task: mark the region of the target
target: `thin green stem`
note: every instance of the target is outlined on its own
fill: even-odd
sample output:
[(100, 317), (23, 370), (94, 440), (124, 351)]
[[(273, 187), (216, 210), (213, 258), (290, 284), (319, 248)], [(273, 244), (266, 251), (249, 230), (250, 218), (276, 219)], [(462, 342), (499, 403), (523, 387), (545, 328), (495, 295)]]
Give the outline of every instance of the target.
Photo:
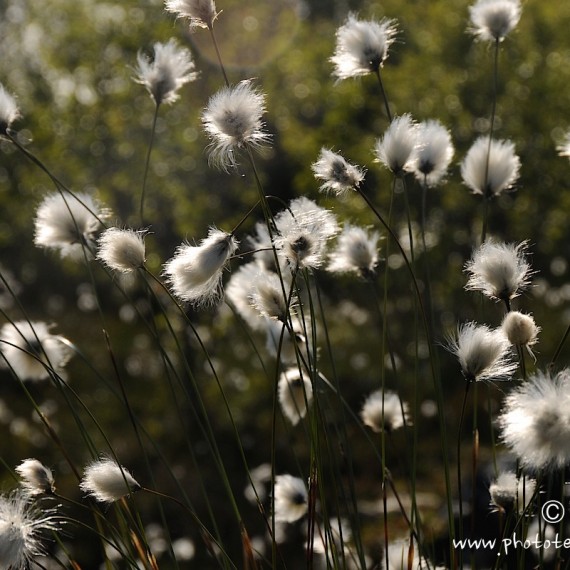
[(151, 131), (150, 139), (146, 156), (143, 179), (140, 202), (140, 220), (141, 226), (145, 226), (144, 217), (144, 206), (145, 196), (147, 184), (148, 174), (150, 163), (151, 154), (153, 146), (160, 104), (158, 102), (155, 107), (152, 124)]

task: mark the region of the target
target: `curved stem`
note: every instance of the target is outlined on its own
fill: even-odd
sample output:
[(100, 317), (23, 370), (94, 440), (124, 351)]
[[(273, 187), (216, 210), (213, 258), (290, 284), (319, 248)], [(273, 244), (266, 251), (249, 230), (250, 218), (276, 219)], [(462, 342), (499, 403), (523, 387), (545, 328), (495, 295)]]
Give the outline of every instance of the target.
[(230, 85), (222, 60), (218, 45), (215, 36), (213, 29), (213, 25), (208, 27), (214, 48), (215, 49), (216, 55), (226, 86)]

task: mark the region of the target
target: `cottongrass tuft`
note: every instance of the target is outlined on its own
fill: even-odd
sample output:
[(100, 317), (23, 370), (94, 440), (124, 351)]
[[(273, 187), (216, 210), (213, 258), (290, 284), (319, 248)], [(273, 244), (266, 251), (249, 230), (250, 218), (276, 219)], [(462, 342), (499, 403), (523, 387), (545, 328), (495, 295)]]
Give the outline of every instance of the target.
[(320, 267), (326, 260), (326, 247), (330, 239), (338, 232), (339, 228), (336, 218), (332, 212), (319, 206), (314, 202), (304, 197), (291, 200), (289, 209), (281, 212), (276, 216), (275, 221), (279, 234), (274, 239), (274, 244), (280, 257), (285, 260), (292, 270), (301, 269), (312, 269)]
[(45, 196), (37, 210), (35, 221), (35, 235), (34, 242), (36, 246), (59, 251), (62, 257), (69, 257), (75, 259), (82, 259), (85, 254), (90, 258), (95, 248), (96, 234), (101, 227), (104, 220), (109, 217), (109, 211), (101, 206), (91, 195), (80, 193), (73, 195), (54, 193)]
[(395, 430), (405, 426), (410, 426), (412, 422), (410, 416), (408, 403), (401, 400), (395, 392), (378, 390), (373, 392), (368, 396), (363, 405), (360, 413), (363, 423), (377, 433), (385, 432), (389, 434)]
[(390, 46), (395, 40), (397, 32), (396, 20), (385, 18), (379, 21), (367, 20), (358, 20), (354, 14), (349, 14), (347, 20), (336, 32), (336, 41), (335, 54), (329, 59), (334, 66), (333, 74), (340, 80), (365, 75), (372, 72), (377, 72), (387, 58)]
[(233, 235), (211, 227), (207, 236), (198, 246), (183, 244), (177, 248), (173, 258), (164, 265), (164, 272), (172, 288), (174, 295), (183, 301), (199, 306), (211, 304), (220, 299), (222, 293), (221, 286), (222, 272), (231, 255), (236, 251), (238, 243)]
[(515, 346), (525, 346), (532, 355), (531, 347), (538, 342), (538, 335), (541, 329), (536, 324), (532, 316), (518, 311), (509, 311), (505, 316), (502, 322), (501, 326), (509, 341)]
[(57, 513), (56, 508), (40, 508), (25, 490), (19, 489), (9, 494), (0, 496), (0, 567), (9, 570), (25, 570), (32, 567), (35, 557), (44, 555), (46, 551), (43, 543), (47, 535), (60, 530), (62, 525), (62, 519)]
[(503, 441), (519, 460), (522, 467), (533, 470), (561, 469), (570, 462), (570, 368), (556, 373), (537, 371), (522, 384), (513, 389), (507, 396), (499, 420)]
[(144, 242), (145, 232), (126, 229), (121, 229), (113, 227), (106, 230), (102, 233), (99, 239), (99, 246), (97, 257), (100, 260), (111, 269), (125, 273), (130, 273), (144, 266), (145, 262), (145, 244)]
[(449, 131), (438, 120), (429, 120), (424, 122), (419, 123), (417, 127), (417, 159), (415, 163), (414, 173), (417, 180), (431, 187), (435, 186), (441, 182), (447, 171), (454, 154), (454, 148)]
[(498, 510), (508, 514), (512, 512), (521, 513), (527, 508), (534, 496), (537, 481), (529, 477), (518, 478), (514, 472), (506, 471), (500, 473), (490, 486), (489, 491), (491, 499), (491, 504)]
[(190, 19), (190, 28), (200, 27), (212, 29), (213, 23), (217, 16), (216, 8), (214, 0), (166, 0), (165, 9), (170, 12), (178, 14), (178, 17), (184, 17)]
[(185, 84), (196, 79), (198, 75), (194, 70), (195, 66), (190, 52), (185, 48), (180, 48), (175, 40), (171, 39), (166, 43), (154, 43), (154, 58), (152, 59), (140, 52), (137, 56), (138, 67), (136, 81), (145, 86), (157, 105), (164, 103), (169, 104), (175, 102), (179, 97), (178, 91)]
[(37, 381), (47, 379), (52, 373), (57, 375), (61, 378), (64, 377), (64, 368), (73, 354), (69, 341), (62, 336), (51, 334), (49, 325), (43, 322), (16, 321), (18, 322), (4, 324), (0, 330), (0, 368), (9, 367), (18, 378), (24, 381)]
[(395, 174), (399, 175), (404, 172), (414, 170), (417, 161), (418, 141), (418, 129), (417, 125), (413, 120), (410, 114), (405, 114), (398, 117), (395, 117), (381, 139), (378, 139), (375, 145), (374, 150), (377, 160), (385, 166)]
[(349, 163), (339, 154), (322, 147), (317, 161), (311, 166), (316, 179), (322, 181), (320, 191), (333, 193), (339, 197), (357, 189), (364, 179), (365, 174), (365, 170)]
[(489, 238), (473, 252), (472, 258), (465, 264), (465, 271), (470, 275), (465, 286), (465, 290), (480, 291), (491, 299), (508, 302), (530, 285), (530, 278), (532, 274), (531, 267), (527, 260), (527, 241), (516, 244), (499, 243)]
[(458, 327), (457, 336), (449, 340), (448, 348), (458, 359), (464, 377), (468, 382), (509, 379), (518, 366), (512, 359), (509, 341), (501, 329), (491, 329), (485, 325), (478, 325), (472, 321)]
[(514, 144), (510, 141), (492, 139), (489, 146), (489, 136), (483, 136), (478, 138), (468, 151), (461, 165), (461, 175), (465, 184), (471, 189), (474, 194), (479, 194), (489, 198), (496, 196), (507, 190), (511, 189), (518, 178), (521, 164), (519, 158), (515, 153)]
[(292, 523), (303, 517), (308, 512), (308, 495), (305, 483), (301, 479), (288, 474), (275, 476), (274, 495), (274, 505), (275, 521), (280, 522)]
[(378, 243), (380, 239), (380, 234), (375, 231), (369, 232), (365, 229), (361, 227), (349, 224), (345, 224), (342, 232), (338, 237), (338, 242), (335, 249), (329, 255), (329, 264), (327, 267), (328, 271), (335, 273), (346, 273), (353, 272), (364, 278), (372, 278), (379, 260)]
[(474, 5), (469, 8), (471, 22), (472, 26), (471, 31), (478, 39), (486, 41), (501, 41), (515, 28), (519, 21), (521, 16), (521, 5), (519, 0), (478, 0)]
[(20, 117), (20, 112), (15, 99), (5, 88), (1, 83), (0, 86), (0, 135), (6, 135), (9, 128), (11, 127), (12, 123)]
[(87, 494), (93, 497), (96, 501), (106, 503), (112, 503), (142, 488), (128, 471), (111, 458), (104, 457), (94, 461), (85, 468), (83, 477), (80, 483), (80, 489)]
[(209, 148), (209, 158), (211, 163), (225, 171), (237, 165), (236, 150), (246, 147), (258, 150), (264, 146), (271, 138), (269, 134), (263, 132), (262, 116), (265, 111), (265, 96), (252, 86), (251, 80), (243, 80), (235, 86), (224, 87), (210, 98), (206, 108), (202, 115), (202, 120), (204, 128), (211, 141)]
[(278, 397), (284, 416), (294, 425), (298, 424), (300, 420), (306, 416), (308, 407), (311, 403), (313, 398), (313, 392), (311, 383), (307, 377), (301, 374), (298, 368), (290, 368), (281, 374), (278, 385)]
[(30, 495), (53, 494), (55, 491), (55, 483), (52, 470), (42, 464), (39, 460), (31, 458), (23, 461), (14, 469), (22, 479), (21, 485)]

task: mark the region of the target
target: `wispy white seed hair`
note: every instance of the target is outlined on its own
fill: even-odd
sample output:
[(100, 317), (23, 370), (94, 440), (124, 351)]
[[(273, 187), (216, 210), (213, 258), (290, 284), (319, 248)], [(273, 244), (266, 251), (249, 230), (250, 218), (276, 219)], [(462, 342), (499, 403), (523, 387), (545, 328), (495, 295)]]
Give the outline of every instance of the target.
[(145, 262), (145, 245), (144, 241), (145, 231), (137, 231), (112, 227), (104, 231), (99, 238), (99, 247), (97, 255), (100, 260), (111, 269), (125, 273), (132, 272), (142, 267)]
[(312, 353), (313, 347), (311, 341), (311, 333), (310, 322), (305, 322), (299, 319), (296, 315), (292, 315), (290, 328), (287, 328), (283, 322), (272, 319), (265, 319), (267, 339), (266, 346), (271, 356), (279, 358), (283, 364), (294, 366), (297, 362), (298, 354), (299, 350), (303, 354)]
[(11, 126), (14, 121), (20, 117), (20, 112), (15, 99), (5, 88), (1, 83), (0, 86), (0, 135), (5, 135), (7, 131)]
[(379, 21), (369, 20), (358, 20), (354, 14), (349, 14), (347, 20), (336, 32), (336, 42), (335, 53), (330, 59), (334, 66), (333, 74), (340, 80), (359, 76), (378, 71), (388, 56), (389, 48), (395, 40), (397, 32), (396, 20), (385, 18)]
[(360, 414), (363, 423), (377, 433), (383, 432), (390, 433), (399, 428), (411, 425), (411, 419), (409, 413), (409, 407), (407, 402), (401, 401), (399, 396), (395, 392), (378, 390), (373, 392), (368, 396), (363, 405)]
[(458, 327), (457, 336), (449, 341), (448, 348), (458, 359), (464, 377), (467, 381), (504, 380), (509, 379), (518, 366), (513, 360), (509, 349), (511, 345), (501, 329), (492, 329), (484, 325), (478, 325), (472, 321)]
[(255, 225), (255, 234), (248, 236), (248, 240), (254, 253), (254, 258), (264, 267), (268, 269), (275, 268), (275, 257), (273, 249), (273, 245), (266, 222), (257, 222)]
[(519, 177), (520, 159), (515, 153), (514, 144), (510, 141), (492, 139), (489, 146), (489, 136), (484, 136), (478, 138), (468, 151), (461, 165), (461, 173), (464, 183), (471, 189), (474, 194), (479, 194), (488, 197), (496, 196), (512, 187)]
[(351, 524), (347, 519), (334, 517), (328, 520), (328, 528), (315, 529), (313, 540), (313, 551), (317, 554), (326, 556), (331, 554), (333, 550), (337, 553), (342, 553), (346, 560), (346, 564), (345, 568), (352, 569), (358, 566), (351, 564), (351, 558), (358, 555), (348, 546), (353, 539)]
[(188, 49), (179, 47), (175, 40), (171, 39), (166, 43), (154, 43), (154, 56), (152, 60), (140, 51), (137, 56), (138, 67), (136, 81), (145, 86), (157, 105), (164, 103), (169, 104), (175, 102), (179, 97), (179, 89), (185, 84), (196, 79), (198, 75), (194, 70), (196, 66)]
[(291, 423), (295, 425), (307, 414), (307, 406), (311, 404), (313, 396), (313, 392), (311, 383), (304, 373), (302, 376), (298, 368), (290, 368), (281, 374), (278, 385), (278, 395), (281, 408), (284, 414)]
[(236, 150), (247, 146), (251, 149), (258, 149), (270, 141), (270, 135), (263, 131), (262, 115), (265, 111), (265, 96), (259, 91), (253, 87), (251, 80), (245, 80), (234, 86), (224, 87), (210, 98), (206, 108), (202, 115), (202, 120), (204, 128), (211, 141), (208, 148), (210, 162), (225, 171), (237, 165)]
[(260, 265), (255, 261), (239, 266), (236, 271), (232, 271), (231, 276), (225, 287), (225, 299), (247, 324), (252, 330), (265, 330), (265, 319), (261, 317), (259, 312), (252, 304), (252, 294), (256, 278), (260, 271)]
[(502, 328), (509, 341), (516, 346), (526, 346), (528, 349), (538, 342), (538, 334), (541, 328), (537, 326), (532, 316), (518, 311), (510, 311), (505, 316), (502, 322)]
[(478, 39), (486, 41), (501, 41), (515, 28), (519, 21), (521, 16), (521, 5), (519, 0), (479, 0), (469, 8), (471, 23), (471, 31)]
[(368, 232), (365, 228), (349, 224), (345, 224), (342, 232), (338, 237), (337, 245), (334, 250), (330, 253), (329, 258), (328, 270), (335, 273), (347, 273), (351, 272), (356, 273), (362, 277), (368, 278), (373, 276), (379, 259), (378, 244), (381, 235), (375, 231)]
[(82, 259), (85, 251), (88, 256), (92, 254), (95, 244), (97, 231), (102, 227), (102, 222), (109, 217), (109, 211), (101, 206), (92, 196), (82, 193), (72, 195), (57, 193), (53, 193), (48, 195), (43, 199), (36, 212), (34, 242), (36, 246), (59, 251), (62, 257), (70, 257), (76, 259)]
[(258, 312), (261, 316), (286, 322), (288, 314), (292, 313), (292, 307), (295, 303), (294, 298), (288, 303), (289, 290), (278, 274), (267, 270), (262, 270), (257, 273), (251, 292), (251, 304)]
[(197, 27), (208, 28), (212, 29), (213, 23), (217, 16), (216, 8), (214, 0), (166, 0), (165, 7), (167, 11), (175, 13), (180, 17), (189, 18), (191, 29)]
[(44, 543), (46, 536), (61, 529), (62, 519), (57, 513), (56, 508), (39, 508), (31, 496), (22, 488), (10, 494), (0, 496), (0, 568), (11, 570), (25, 570), (32, 567), (35, 557), (46, 554)]
[(39, 460), (31, 458), (23, 461), (14, 469), (22, 479), (21, 486), (31, 495), (49, 494), (55, 492), (55, 483), (52, 470), (42, 464)]
[(570, 131), (567, 131), (564, 136), (564, 140), (556, 147), (558, 151), (558, 155), (560, 156), (564, 156), (570, 158)]
[(326, 247), (329, 241), (339, 230), (338, 222), (332, 212), (319, 206), (304, 196), (291, 201), (289, 209), (281, 212), (276, 216), (275, 221), (279, 234), (273, 240), (279, 256), (286, 260), (291, 269), (318, 268), (326, 261)]
[(536, 486), (536, 480), (529, 477), (518, 478), (514, 472), (508, 471), (500, 473), (490, 486), (489, 491), (491, 499), (491, 504), (498, 510), (508, 514), (513, 512), (518, 513), (522, 513), (534, 497)]
[(308, 495), (305, 483), (301, 479), (288, 474), (275, 476), (274, 497), (275, 520), (279, 522), (293, 523), (301, 518), (307, 513), (308, 507)]
[(317, 161), (311, 166), (316, 179), (322, 181), (319, 191), (335, 193), (338, 196), (343, 196), (359, 187), (364, 179), (365, 174), (365, 170), (348, 162), (339, 154), (322, 147)]
[(80, 489), (84, 492), (93, 497), (97, 502), (112, 503), (124, 497), (141, 488), (139, 484), (127, 470), (112, 459), (104, 457), (98, 460), (94, 461), (85, 468), (83, 477), (80, 483)]
[(506, 445), (518, 458), (522, 467), (533, 470), (558, 469), (563, 468), (570, 460), (570, 369), (565, 369), (553, 375), (540, 371), (533, 374), (522, 384), (513, 389), (506, 398), (503, 409), (499, 417), (499, 422), (502, 432), (502, 440)]
[(527, 241), (516, 244), (498, 243), (491, 239), (486, 241), (474, 251), (472, 257), (465, 265), (465, 271), (470, 275), (465, 286), (466, 290), (480, 291), (485, 295), (495, 300), (508, 301), (516, 296), (529, 285), (532, 273), (530, 265), (527, 260)]
[(410, 114), (405, 114), (393, 119), (393, 120), (381, 139), (378, 139), (375, 145), (374, 150), (377, 160), (394, 173), (399, 174), (405, 171), (410, 171), (414, 170), (417, 160), (418, 142), (418, 129)]
[(61, 377), (64, 376), (64, 368), (73, 354), (69, 341), (62, 336), (51, 334), (49, 325), (43, 322), (16, 321), (18, 322), (4, 324), (0, 330), (0, 368), (10, 368), (16, 376), (22, 380), (38, 381), (49, 378), (51, 372)]
[(446, 174), (450, 163), (454, 154), (454, 147), (451, 138), (450, 132), (437, 120), (430, 120), (419, 123), (417, 129), (417, 158), (414, 171), (415, 176), (420, 182), (424, 182), (429, 186), (433, 187), (440, 183)]
[(231, 255), (236, 251), (238, 244), (233, 235), (211, 227), (208, 236), (197, 246), (183, 244), (176, 249), (174, 257), (164, 265), (164, 272), (172, 288), (173, 292), (179, 299), (197, 306), (206, 305), (218, 301), (222, 293), (221, 286), (222, 272)]

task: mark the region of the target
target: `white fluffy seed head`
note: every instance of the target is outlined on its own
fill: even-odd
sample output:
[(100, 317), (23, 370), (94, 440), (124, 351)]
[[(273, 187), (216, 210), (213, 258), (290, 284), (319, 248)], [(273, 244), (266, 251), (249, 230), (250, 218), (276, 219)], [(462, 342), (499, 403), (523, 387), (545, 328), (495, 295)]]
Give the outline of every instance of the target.
[(0, 568), (12, 570), (25, 570), (34, 566), (33, 562), (36, 557), (46, 554), (44, 543), (46, 537), (60, 530), (62, 526), (62, 519), (57, 513), (56, 508), (38, 507), (36, 501), (22, 488), (9, 494), (0, 496)]
[(338, 232), (339, 228), (336, 218), (332, 212), (316, 205), (314, 202), (304, 197), (292, 200), (289, 209), (281, 212), (275, 217), (276, 226), (279, 233), (274, 239), (274, 244), (280, 257), (285, 260), (292, 270), (306, 268), (310, 269), (319, 267), (326, 261), (326, 247), (330, 239)]
[(454, 154), (454, 149), (449, 131), (438, 121), (433, 120), (429, 120), (418, 124), (417, 131), (417, 158), (414, 171), (415, 176), (420, 182), (425, 183), (430, 187), (435, 186), (441, 182), (446, 173)]
[(486, 41), (501, 41), (515, 28), (519, 21), (521, 16), (521, 5), (519, 0), (479, 0), (469, 8), (471, 23), (471, 31), (478, 39)]
[(140, 489), (140, 485), (126, 469), (110, 458), (104, 457), (91, 463), (85, 468), (83, 477), (80, 483), (80, 489), (89, 495), (94, 497), (97, 502), (112, 503)]
[(154, 55), (153, 60), (139, 51), (137, 57), (138, 67), (136, 81), (145, 86), (157, 105), (164, 103), (169, 104), (175, 102), (179, 96), (178, 91), (185, 84), (196, 79), (198, 75), (194, 70), (195, 66), (189, 50), (179, 47), (173, 38), (166, 43), (154, 43)]
[(42, 464), (39, 460), (30, 458), (23, 461), (14, 469), (22, 479), (22, 487), (31, 495), (49, 494), (55, 492), (55, 483), (52, 470)]
[(533, 374), (523, 383), (512, 390), (507, 396), (499, 418), (503, 441), (519, 460), (522, 467), (535, 471), (562, 468), (570, 462), (570, 369), (565, 369), (553, 375), (540, 371)]
[(338, 196), (342, 196), (349, 192), (358, 188), (364, 179), (365, 174), (365, 170), (349, 163), (339, 154), (322, 147), (317, 161), (311, 166), (316, 179), (322, 181), (319, 191), (335, 193)]
[(458, 326), (457, 336), (449, 341), (448, 349), (457, 357), (464, 377), (467, 381), (502, 380), (508, 379), (517, 368), (517, 364), (513, 361), (509, 349), (511, 345), (501, 329), (491, 329), (485, 325), (477, 325), (474, 321)]
[(368, 396), (363, 405), (360, 414), (363, 423), (377, 433), (385, 432), (390, 433), (399, 428), (411, 425), (411, 419), (409, 413), (409, 407), (407, 403), (400, 400), (399, 396), (395, 392), (378, 390)]
[(367, 20), (358, 20), (354, 14), (349, 14), (347, 21), (336, 31), (336, 42), (335, 53), (330, 59), (334, 66), (333, 74), (340, 80), (359, 76), (378, 71), (388, 56), (389, 48), (396, 38), (397, 28), (395, 20), (385, 18), (379, 21)]
[(532, 273), (530, 265), (527, 260), (527, 241), (516, 244), (499, 243), (490, 238), (473, 252), (472, 258), (465, 264), (465, 270), (469, 277), (465, 286), (466, 290), (480, 291), (491, 299), (507, 301), (515, 297), (529, 285)]
[(97, 257), (106, 265), (111, 269), (125, 273), (133, 272), (142, 267), (145, 262), (145, 244), (144, 242), (145, 232), (126, 229), (112, 228), (106, 229), (99, 238), (99, 246)]
[(14, 121), (20, 117), (20, 112), (15, 99), (5, 88), (1, 83), (0, 86), (0, 135), (5, 135)]
[(270, 139), (270, 135), (262, 131), (263, 127), (262, 116), (265, 111), (265, 96), (253, 87), (251, 80), (244, 80), (234, 86), (224, 87), (210, 98), (206, 108), (202, 115), (202, 122), (205, 130), (211, 142), (208, 148), (210, 162), (221, 169), (227, 171), (238, 164), (236, 154), (237, 150), (247, 145), (250, 149), (261, 149)]
[(279, 522), (293, 523), (303, 517), (308, 512), (308, 494), (305, 484), (302, 479), (287, 474), (275, 476), (274, 497), (275, 520)]
[(261, 316), (286, 322), (287, 316), (292, 310), (292, 303), (287, 304), (287, 300), (285, 296), (288, 295), (288, 290), (278, 274), (266, 270), (262, 270), (257, 273), (251, 292), (251, 306), (258, 311)]
[(188, 18), (190, 21), (190, 28), (192, 29), (197, 27), (208, 28), (212, 29), (213, 23), (217, 16), (216, 8), (214, 0), (166, 0), (165, 7), (167, 11), (175, 13), (180, 17)]
[(360, 276), (366, 278), (373, 276), (379, 259), (378, 244), (381, 235), (375, 231), (370, 232), (361, 227), (345, 224), (342, 232), (338, 237), (337, 245), (333, 251), (329, 254), (329, 264), (327, 269), (334, 273), (356, 273)]
[(76, 259), (82, 259), (85, 254), (91, 256), (94, 249), (97, 231), (102, 227), (102, 222), (109, 217), (110, 212), (104, 208), (90, 195), (83, 193), (78, 193), (73, 195), (57, 193), (53, 193), (46, 196), (37, 209), (35, 221), (35, 233), (34, 242), (36, 246), (59, 251), (62, 257), (70, 257)]
[(174, 294), (183, 301), (199, 306), (215, 303), (221, 296), (221, 282), (223, 270), (230, 257), (236, 250), (238, 244), (234, 236), (215, 228), (211, 228), (207, 238), (201, 241), (200, 245), (196, 246), (184, 244), (178, 247), (173, 258), (164, 265), (164, 272), (172, 288)]
[(464, 183), (471, 189), (474, 194), (479, 194), (489, 198), (498, 195), (504, 191), (511, 189), (519, 177), (519, 172), (521, 164), (519, 158), (515, 153), (514, 144), (510, 141), (491, 139), (490, 144), (488, 135), (478, 138), (468, 151), (461, 165), (461, 173)]
[(73, 354), (69, 341), (62, 336), (50, 334), (50, 327), (46, 323), (40, 322), (16, 321), (18, 322), (4, 324), (0, 330), (0, 368), (10, 368), (17, 377), (24, 381), (38, 381), (48, 379), (51, 373), (64, 377), (64, 368)]
[(383, 164), (395, 174), (400, 174), (406, 171), (410, 171), (414, 170), (417, 160), (418, 142), (418, 129), (410, 114), (405, 114), (398, 117), (395, 117), (381, 139), (377, 140), (374, 150), (377, 160)]
[(529, 477), (518, 478), (514, 472), (506, 471), (500, 473), (494, 481), (490, 484), (489, 491), (492, 505), (498, 510), (508, 514), (514, 512), (521, 514), (530, 503), (534, 496), (537, 481)]
[(312, 403), (313, 393), (311, 383), (304, 373), (302, 376), (298, 368), (290, 368), (281, 374), (278, 385), (278, 396), (282, 411), (290, 422), (295, 426), (307, 413), (307, 407)]
[(536, 324), (532, 316), (516, 311), (510, 311), (505, 316), (501, 326), (510, 343), (516, 346), (524, 346), (531, 347), (537, 343), (540, 329)]

